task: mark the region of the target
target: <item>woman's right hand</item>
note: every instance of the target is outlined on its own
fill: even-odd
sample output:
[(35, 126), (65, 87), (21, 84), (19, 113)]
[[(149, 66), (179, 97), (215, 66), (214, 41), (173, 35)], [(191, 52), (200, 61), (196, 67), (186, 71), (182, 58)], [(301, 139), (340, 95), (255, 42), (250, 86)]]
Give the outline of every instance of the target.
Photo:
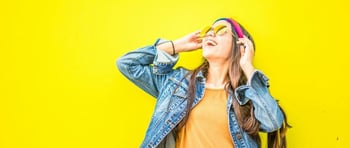
[(176, 40), (174, 40), (175, 51), (176, 53), (183, 52), (193, 51), (201, 48), (202, 46), (202, 40), (199, 35), (200, 31), (195, 31), (197, 32), (193, 32), (184, 36), (183, 37)]

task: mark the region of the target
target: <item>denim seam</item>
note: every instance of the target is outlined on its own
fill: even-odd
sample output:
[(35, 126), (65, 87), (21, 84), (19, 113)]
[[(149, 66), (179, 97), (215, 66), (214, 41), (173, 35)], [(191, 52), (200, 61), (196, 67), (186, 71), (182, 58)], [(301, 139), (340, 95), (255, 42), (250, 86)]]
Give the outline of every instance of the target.
[[(133, 79), (139, 83), (137, 84), (142, 84), (142, 86), (146, 88), (150, 91), (154, 91), (150, 94), (157, 94), (157, 92), (152, 90), (149, 86), (142, 81), (141, 81), (137, 79)], [(127, 66), (127, 68), (126, 68), (130, 76), (131, 74), (132, 76), (131, 70), (130, 72), (131, 68), (130, 67), (132, 66)], [(139, 58), (136, 57), (134, 58), (132, 58), (132, 60), (136, 60)], [(141, 57), (140, 55), (139, 57)], [(156, 97), (155, 95), (154, 97)]]

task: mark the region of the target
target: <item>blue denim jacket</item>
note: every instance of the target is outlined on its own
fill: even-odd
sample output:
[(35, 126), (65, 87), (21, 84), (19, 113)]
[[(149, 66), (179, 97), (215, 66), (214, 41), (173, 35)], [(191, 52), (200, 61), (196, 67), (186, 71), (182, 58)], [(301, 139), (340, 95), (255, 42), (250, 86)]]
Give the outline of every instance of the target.
[[(178, 123), (182, 120), (185, 115), (184, 111), (187, 103), (186, 99), (189, 82), (187, 78), (183, 79), (189, 71), (183, 68), (172, 69), (179, 59), (179, 55), (172, 56), (163, 51), (157, 49), (156, 45), (163, 40), (158, 39), (154, 45), (141, 48), (126, 54), (117, 60), (117, 65), (120, 71), (131, 81), (139, 87), (157, 99), (153, 115), (141, 147), (167, 147), (175, 147), (175, 139), (174, 129)], [(258, 147), (257, 143), (243, 130), (239, 127), (232, 105), (232, 99), (236, 98), (242, 106), (250, 100), (252, 101), (256, 118), (260, 123), (260, 130), (266, 132), (271, 132), (280, 128), (284, 119), (283, 115), (274, 98), (270, 95), (268, 87), (268, 78), (261, 72), (256, 70), (248, 81), (246, 85), (239, 86), (234, 92), (230, 92), (228, 96), (227, 109), (229, 128), (232, 140), (237, 148), (246, 147)], [(206, 79), (200, 71), (196, 76), (196, 96), (192, 108), (202, 99), (205, 89), (205, 85)]]

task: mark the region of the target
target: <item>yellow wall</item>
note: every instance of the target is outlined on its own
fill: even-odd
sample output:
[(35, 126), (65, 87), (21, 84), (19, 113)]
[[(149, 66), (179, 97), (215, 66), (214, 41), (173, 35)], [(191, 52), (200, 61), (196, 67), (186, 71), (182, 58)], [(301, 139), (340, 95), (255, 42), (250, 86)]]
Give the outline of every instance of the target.
[[(0, 148), (45, 148), (80, 147), (85, 148), (138, 147), (142, 140), (153, 110), (154, 100), (124, 78), (115, 68), (115, 60), (124, 53), (142, 46), (151, 44), (159, 37), (174, 39), (209, 24), (217, 18), (225, 16), (233, 17), (244, 25), (254, 35), (257, 45), (255, 66), (263, 71), (270, 77), (271, 91), (274, 96), (279, 99), (286, 112), (293, 127), (288, 134), (288, 147), (350, 147), (349, 120), (350, 94), (348, 89), (349, 79), (349, 36), (349, 4), (346, 0), (316, 1), (295, 0), (291, 1), (261, 0), (199, 0), (155, 1), (87, 0), (25, 1), (15, 0), (11, 2), (0, 2), (0, 124)], [(192, 68), (200, 62), (200, 52), (183, 54), (179, 64)]]

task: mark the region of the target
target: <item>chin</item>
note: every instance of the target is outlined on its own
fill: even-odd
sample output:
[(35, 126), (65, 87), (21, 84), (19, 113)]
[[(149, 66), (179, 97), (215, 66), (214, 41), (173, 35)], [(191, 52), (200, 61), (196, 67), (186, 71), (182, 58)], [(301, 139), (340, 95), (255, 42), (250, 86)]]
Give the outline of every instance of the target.
[(212, 59), (216, 56), (214, 54), (207, 52), (203, 52), (202, 54), (203, 58), (207, 59), (205, 60)]
[(208, 47), (204, 47), (202, 50), (202, 56), (205, 58), (209, 57), (214, 54), (213, 51), (217, 51), (215, 49)]
[(209, 57), (210, 55), (209, 51), (208, 51), (204, 49), (202, 51), (202, 56), (207, 59), (208, 55)]

